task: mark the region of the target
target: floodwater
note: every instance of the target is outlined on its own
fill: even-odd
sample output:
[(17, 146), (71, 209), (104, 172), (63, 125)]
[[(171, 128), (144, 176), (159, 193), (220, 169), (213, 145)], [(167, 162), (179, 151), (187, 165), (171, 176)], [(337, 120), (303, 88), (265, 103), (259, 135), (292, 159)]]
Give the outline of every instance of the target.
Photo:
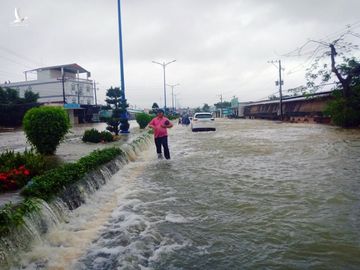
[[(56, 152), (56, 157), (60, 160), (70, 162), (75, 161), (94, 150), (108, 147), (108, 144), (94, 144), (90, 143), (86, 144), (82, 143), (82, 137), (85, 131), (94, 128), (100, 131), (106, 130), (107, 123), (89, 123), (85, 124), (81, 124), (73, 126), (65, 137), (63, 142), (61, 142)], [(24, 132), (22, 129), (18, 129), (10, 132), (0, 132), (0, 152), (5, 152), (6, 150), (23, 151), (26, 149), (31, 149), (31, 145), (27, 140)], [(131, 134), (127, 135), (120, 135), (122, 136), (120, 140), (116, 145), (120, 145), (125, 142), (132, 139), (134, 135), (138, 135), (140, 131), (138, 125), (135, 120), (129, 120), (130, 126)]]
[(187, 127), (177, 126), (170, 130), (171, 161), (157, 160), (153, 146), (142, 154), (138, 160), (128, 165), (113, 177), (111, 182), (94, 195), (88, 203), (71, 213), (68, 222), (60, 225), (46, 236), (44, 242), (36, 244), (31, 252), (23, 256), (23, 266), (28, 269), (260, 269), (360, 269), (360, 130), (344, 130), (329, 126), (305, 124), (292, 124), (253, 120), (217, 120), (217, 132), (192, 133)]

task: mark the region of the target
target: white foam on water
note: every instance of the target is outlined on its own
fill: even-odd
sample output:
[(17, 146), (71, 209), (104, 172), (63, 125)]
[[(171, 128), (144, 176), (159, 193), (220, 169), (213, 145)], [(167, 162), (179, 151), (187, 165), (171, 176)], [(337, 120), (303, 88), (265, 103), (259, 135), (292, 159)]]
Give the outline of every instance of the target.
[(170, 213), (166, 215), (165, 220), (166, 221), (173, 223), (189, 223), (190, 221), (190, 220), (186, 218), (179, 214), (176, 214)]
[[(78, 208), (69, 212), (68, 223), (62, 223), (58, 225), (45, 235), (44, 239), (33, 243), (31, 251), (22, 254), (20, 264), (13, 269), (70, 269), (72, 264), (83, 254), (106, 225), (113, 214), (113, 210), (120, 204), (127, 202), (121, 207), (130, 209), (135, 205), (142, 202), (138, 200), (125, 200), (123, 199), (134, 194), (136, 177), (143, 172), (147, 164), (147, 151), (145, 151), (140, 159), (132, 163), (130, 163), (113, 176), (110, 181), (91, 196), (88, 197), (85, 204)], [(146, 223), (140, 217), (130, 214), (125, 217), (126, 223), (122, 226), (135, 230), (142, 227), (146, 227)], [(108, 249), (107, 252), (119, 253), (119, 249)]]
[(177, 243), (167, 243), (172, 241), (169, 239), (164, 239), (159, 248), (155, 250), (153, 254), (149, 259), (149, 261), (156, 262), (160, 261), (161, 257), (165, 255), (168, 255), (176, 251), (177, 250), (182, 249), (188, 246), (190, 246), (190, 242), (185, 242), (181, 244)]

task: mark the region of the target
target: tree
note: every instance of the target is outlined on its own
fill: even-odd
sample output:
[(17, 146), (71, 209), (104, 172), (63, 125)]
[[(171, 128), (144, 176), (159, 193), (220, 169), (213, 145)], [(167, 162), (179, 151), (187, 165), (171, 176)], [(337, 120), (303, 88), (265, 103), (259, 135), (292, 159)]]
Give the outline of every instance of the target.
[(32, 103), (36, 103), (39, 97), (39, 93), (35, 93), (30, 90), (26, 90), (24, 94), (24, 98), (19, 97), (19, 91), (15, 89), (10, 88), (6, 88), (4, 89), (0, 87), (0, 104), (8, 104), (6, 105), (15, 104)]
[(152, 114), (156, 114), (158, 109), (159, 109), (159, 106), (155, 101), (152, 106), (152, 110), (149, 112)]
[(296, 56), (291, 54), (295, 53), (296, 55), (301, 56), (305, 47), (306, 49), (311, 45), (316, 45), (307, 61), (313, 61), (308, 69), (305, 76), (307, 80), (307, 85), (311, 92), (315, 92), (325, 86), (333, 85), (332, 90), (334, 99), (328, 103), (326, 113), (330, 115), (335, 124), (345, 127), (352, 127), (360, 125), (360, 101), (359, 97), (360, 77), (360, 61), (352, 56), (352, 51), (359, 48), (359, 46), (347, 41), (347, 36), (360, 37), (360, 35), (353, 32), (350, 25), (336, 39), (331, 41), (319, 40), (309, 40), (303, 46), (285, 56)]
[(197, 113), (197, 112), (201, 112), (201, 108), (200, 107), (196, 107), (198, 108), (195, 108), (194, 112)]
[(24, 103), (33, 103), (37, 102), (38, 98), (39, 98), (39, 94), (37, 93), (35, 93), (30, 90), (26, 90), (24, 94)]
[(214, 105), (217, 109), (226, 108), (230, 108), (231, 106), (231, 102), (223, 101), (225, 102), (219, 102), (214, 104)]
[(155, 101), (152, 106), (152, 109), (159, 109), (159, 106)]
[(210, 106), (206, 103), (205, 102), (202, 108), (202, 111), (207, 112), (211, 111), (210, 110)]
[(112, 88), (108, 89), (106, 94), (107, 98), (106, 101), (108, 105), (112, 108), (113, 112), (112, 111), (112, 116), (107, 122), (108, 125), (106, 129), (114, 133), (117, 135), (119, 134), (120, 130), (128, 130), (129, 126), (127, 119), (126, 113), (126, 109), (128, 106), (126, 100), (122, 100), (121, 95), (122, 97), (122, 91), (117, 86), (116, 88), (110, 87)]
[[(343, 49), (345, 45), (341, 45), (342, 37), (328, 44), (329, 50), (325, 55), (330, 57), (331, 64), (329, 69), (328, 64), (324, 64), (312, 77), (310, 73), (310, 78), (315, 79), (320, 76), (322, 83), (328, 82), (334, 73), (337, 80), (336, 86), (333, 90), (333, 96), (335, 98), (328, 103), (325, 112), (332, 117), (333, 122), (337, 125), (345, 127), (355, 127), (360, 125), (360, 61), (353, 57), (346, 57), (344, 53), (340, 53), (342, 56), (342, 62), (339, 64), (336, 63), (336, 57), (339, 55), (336, 45)], [(351, 51), (352, 44), (346, 44), (345, 49), (347, 46), (347, 52)]]
[(14, 89), (8, 88), (0, 88), (0, 126), (9, 126), (13, 127), (22, 125), (22, 120), (26, 111), (33, 107), (40, 106), (37, 102), (39, 95), (34, 93), (31, 91), (25, 91), (25, 98), (20, 98), (19, 91)]
[(269, 98), (267, 99), (272, 100), (278, 100), (279, 98), (274, 94), (267, 97)]
[(22, 100), (21, 99), (19, 96), (19, 92), (17, 90), (9, 88), (6, 88), (4, 89), (0, 87), (0, 103), (3, 104), (20, 104)]

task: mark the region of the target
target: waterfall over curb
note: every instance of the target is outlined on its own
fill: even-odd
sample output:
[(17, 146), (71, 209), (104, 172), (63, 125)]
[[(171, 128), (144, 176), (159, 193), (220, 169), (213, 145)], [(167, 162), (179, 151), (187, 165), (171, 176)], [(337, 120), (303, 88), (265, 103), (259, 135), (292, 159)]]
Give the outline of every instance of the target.
[(0, 268), (4, 269), (10, 268), (13, 263), (17, 261), (17, 254), (21, 251), (25, 251), (30, 248), (33, 241), (42, 241), (42, 236), (60, 223), (68, 222), (70, 212), (85, 203), (87, 199), (90, 199), (92, 194), (110, 181), (112, 176), (128, 163), (135, 160), (140, 153), (148, 148), (150, 142), (151, 134), (145, 132), (130, 143), (122, 145), (121, 149), (125, 152), (106, 164), (96, 169), (89, 172), (79, 181), (67, 187), (61, 192), (57, 198), (48, 203), (40, 199), (36, 199), (40, 209), (24, 216), (24, 224), (11, 230), (5, 237), (0, 237)]

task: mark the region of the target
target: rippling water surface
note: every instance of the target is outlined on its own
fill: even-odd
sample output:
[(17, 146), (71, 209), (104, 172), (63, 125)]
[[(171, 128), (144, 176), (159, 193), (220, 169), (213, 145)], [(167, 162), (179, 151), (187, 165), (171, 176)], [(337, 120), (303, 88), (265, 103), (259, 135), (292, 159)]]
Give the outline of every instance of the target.
[[(217, 132), (192, 133), (187, 127), (178, 126), (170, 131), (171, 161), (157, 161), (154, 147), (145, 152), (137, 162), (131, 164), (113, 177), (113, 187), (106, 186), (89, 205), (84, 205), (66, 225), (54, 232), (43, 249), (51, 250), (50, 254), (58, 254), (67, 250), (77, 250), (76, 256), (58, 255), (49, 255), (47, 268), (58, 269), (67, 264), (74, 269), (360, 269), (360, 132), (319, 125), (283, 124), (274, 122), (251, 120), (224, 120), (217, 122)], [(60, 244), (54, 240), (60, 235), (65, 234), (72, 239), (67, 242), (61, 238)], [(93, 233), (83, 233), (90, 230), (88, 223), (94, 227)], [(76, 236), (84, 242), (79, 246)], [(83, 231), (82, 238), (77, 234)], [(42, 269), (38, 263), (36, 269)]]

